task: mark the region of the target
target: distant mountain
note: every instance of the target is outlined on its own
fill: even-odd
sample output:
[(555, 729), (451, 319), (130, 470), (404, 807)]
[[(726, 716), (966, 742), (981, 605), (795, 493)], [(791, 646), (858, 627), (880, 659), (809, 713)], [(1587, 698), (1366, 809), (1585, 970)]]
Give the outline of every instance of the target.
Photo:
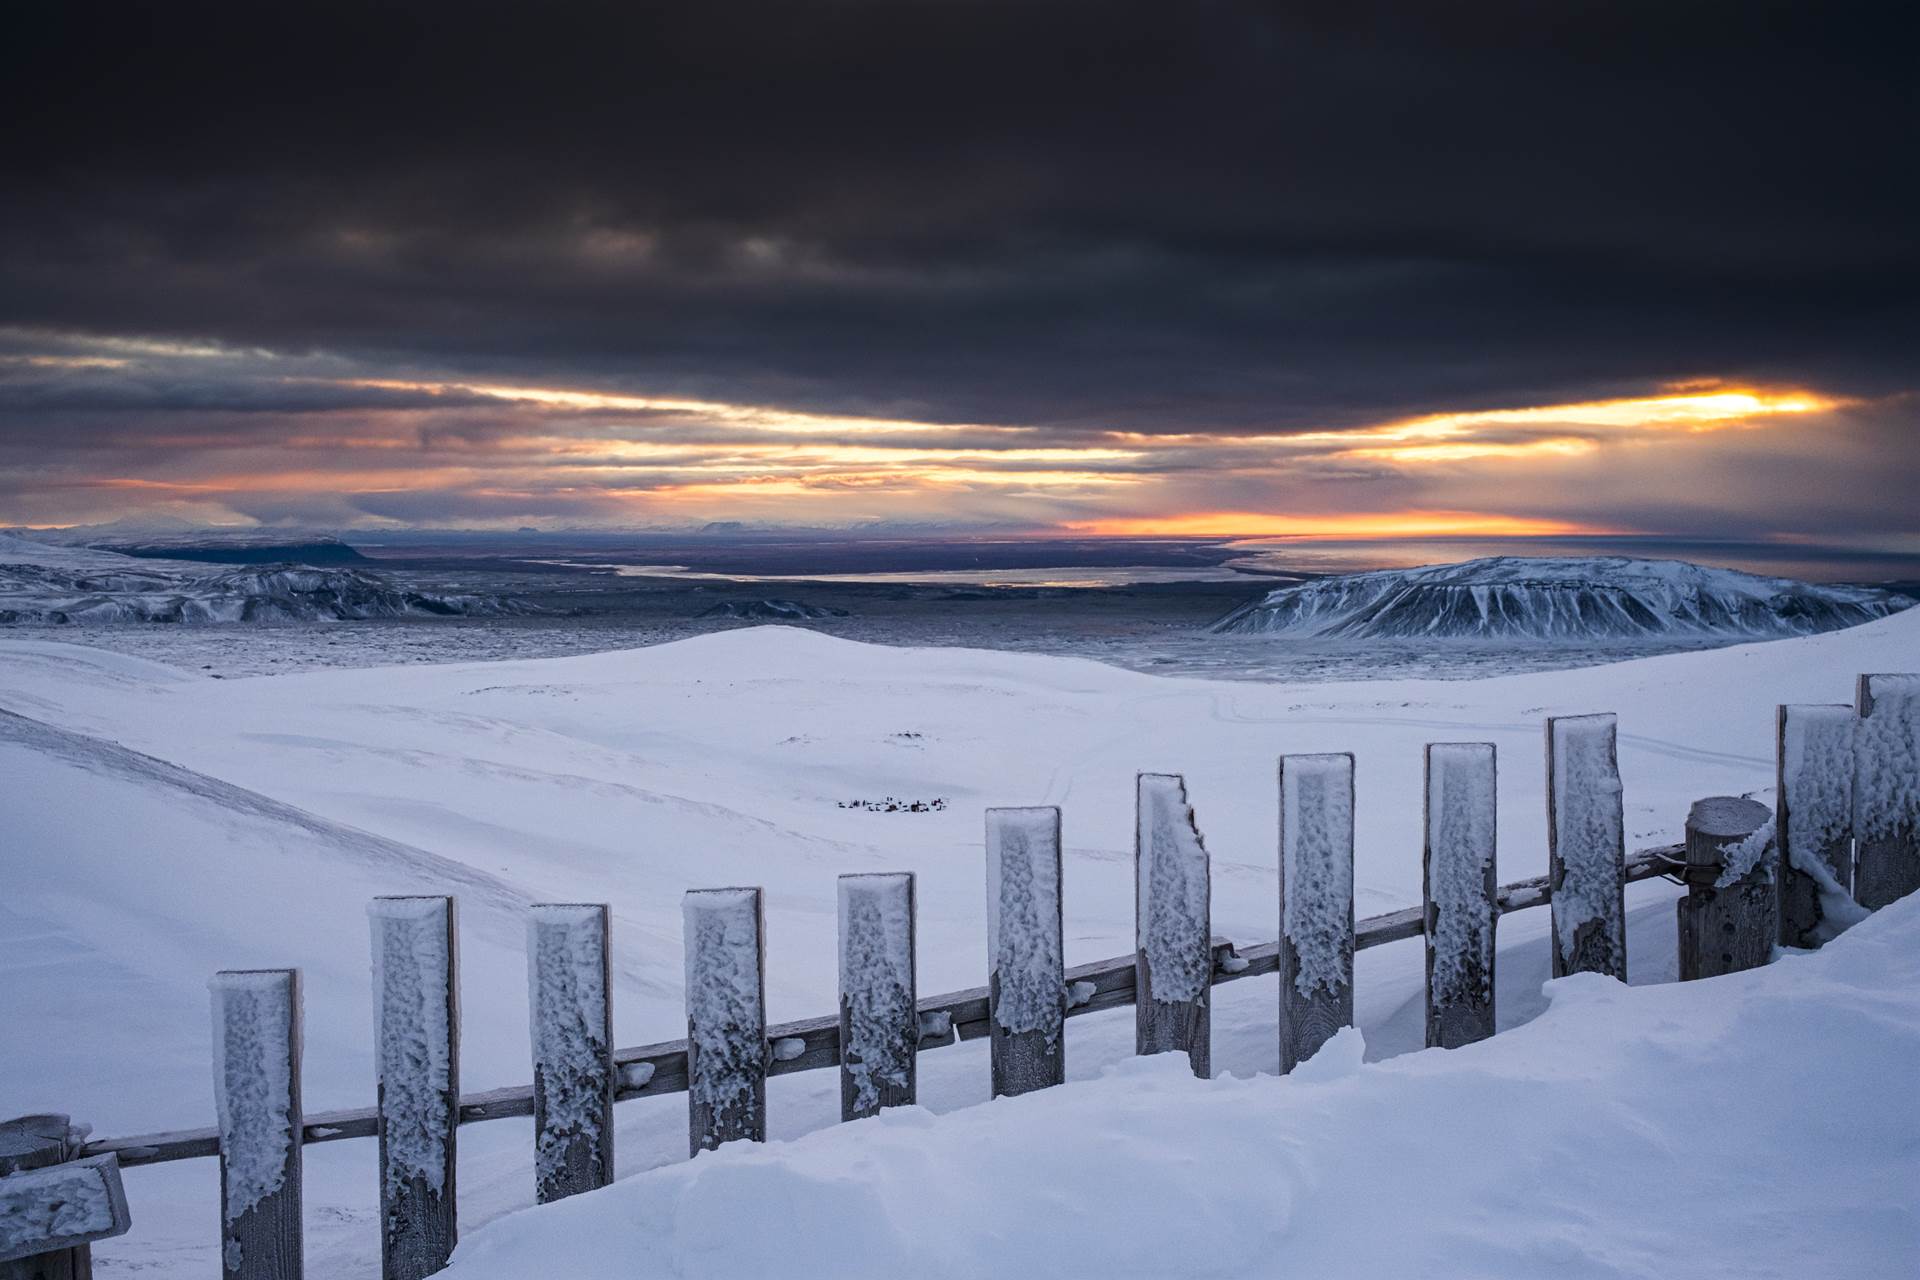
[(719, 618), (768, 621), (793, 621), (845, 617), (850, 616), (848, 610), (779, 599), (763, 599), (750, 601), (729, 601), (714, 606), (697, 615), (702, 618)]
[(1280, 589), (1227, 615), (1212, 628), (1219, 633), (1326, 638), (1498, 638), (1556, 640), (1716, 637), (1761, 638), (1831, 631), (1880, 618), (1915, 605), (1913, 598), (1874, 588), (1816, 585), (1676, 561), (1613, 557), (1494, 557), (1458, 563), (1330, 577)]

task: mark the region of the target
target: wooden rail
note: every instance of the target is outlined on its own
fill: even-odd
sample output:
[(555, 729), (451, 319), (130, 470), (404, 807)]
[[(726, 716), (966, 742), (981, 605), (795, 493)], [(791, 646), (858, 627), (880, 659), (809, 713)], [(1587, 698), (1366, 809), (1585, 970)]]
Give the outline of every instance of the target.
[[(918, 1005), (922, 1021), (921, 1052), (987, 1036), (989, 1031), (988, 992), (983, 986), (920, 998)], [(621, 1076), (616, 1101), (686, 1092), (686, 1040), (680, 1039), (616, 1051)], [(218, 1156), (219, 1130), (211, 1127), (89, 1141), (81, 1155), (116, 1154), (122, 1167)], [(839, 1016), (829, 1015), (768, 1026), (768, 1042), (799, 1038), (805, 1047), (797, 1056), (771, 1060), (770, 1076), (839, 1066)], [(1134, 1004), (1136, 957), (1130, 954), (1066, 968), (1067, 984), (1092, 983), (1092, 995), (1065, 1010), (1070, 1018)], [(1216, 937), (1213, 986), (1278, 972), (1278, 941), (1255, 944), (1241, 951), (1230, 939)], [(534, 1115), (533, 1087), (528, 1084), (463, 1095), (458, 1119), (461, 1125)], [(307, 1114), (300, 1137), (304, 1145), (376, 1136), (377, 1109), (368, 1107)], [(1355, 949), (1365, 949), (1424, 935), (1423, 908), (1411, 907), (1365, 918), (1355, 925)], [(1684, 860), (1684, 845), (1677, 844), (1639, 850), (1626, 862), (1625, 879), (1631, 883), (1674, 873)], [(1546, 875), (1502, 885), (1496, 900), (1501, 915), (1549, 904), (1551, 896)]]

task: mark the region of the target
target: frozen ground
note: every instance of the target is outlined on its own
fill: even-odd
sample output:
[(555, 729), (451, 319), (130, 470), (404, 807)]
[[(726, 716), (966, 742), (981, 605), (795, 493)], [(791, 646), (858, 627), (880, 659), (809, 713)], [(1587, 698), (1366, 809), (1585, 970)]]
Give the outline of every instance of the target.
[[(977, 985), (985, 974), (982, 808), (1056, 803), (1065, 810), (1067, 963), (1120, 955), (1132, 947), (1134, 773), (1182, 771), (1213, 861), (1213, 928), (1247, 942), (1275, 936), (1276, 757), (1283, 752), (1354, 751), (1358, 762), (1358, 910), (1362, 916), (1419, 900), (1420, 747), (1431, 740), (1490, 740), (1500, 747), (1501, 880), (1545, 871), (1541, 720), (1551, 713), (1618, 712), (1629, 845), (1672, 840), (1692, 799), (1714, 793), (1770, 795), (1774, 703), (1847, 700), (1855, 673), (1920, 666), (1920, 615), (1902, 615), (1846, 632), (1584, 669), (1473, 680), (1271, 685), (1146, 676), (1091, 662), (1002, 652), (872, 647), (788, 627), (738, 629), (650, 648), (562, 659), (329, 670), (233, 680), (50, 640), (0, 636), (1, 777), (5, 779), (7, 892), (0, 900), (0, 1025), (32, 1030), (0, 1044), (0, 1114), (60, 1108), (114, 1135), (208, 1123), (212, 1110), (206, 978), (217, 968), (296, 964), (306, 975), (306, 1104), (313, 1110), (370, 1103), (373, 1079), (366, 902), (374, 893), (452, 892), (461, 896), (464, 1087), (479, 1090), (528, 1079), (523, 911), (534, 900), (612, 902), (616, 1039), (625, 1046), (681, 1035), (680, 895), (686, 888), (746, 883), (766, 886), (771, 1020), (825, 1013), (835, 1001), (836, 872), (917, 870), (923, 992)], [(215, 1167), (201, 1161), (128, 1171), (135, 1232), (97, 1250), (102, 1273), (205, 1275), (216, 1265)], [(314, 1275), (375, 1275), (374, 1143), (345, 1141), (308, 1150), (308, 1249)], [(516, 1119), (461, 1130), (460, 1214), (467, 1230), (532, 1199), (530, 1124)], [(1421, 1043), (1421, 951), (1416, 941), (1362, 952), (1355, 994), (1370, 1058), (1401, 1054)], [(1270, 978), (1222, 988), (1214, 1022), (1216, 1070), (1248, 1077), (1275, 1065), (1274, 990)], [(1544, 1009), (1546, 911), (1503, 921), (1499, 975), (1502, 1025), (1523, 1023)], [(620, 1104), (618, 1170), (627, 1177), (684, 1154), (684, 1096)], [(1673, 976), (1672, 889), (1654, 881), (1630, 888), (1629, 957), (1636, 983)], [(921, 1098), (937, 1113), (986, 1100), (985, 1045), (975, 1042), (923, 1056)], [(831, 1126), (839, 1105), (833, 1072), (781, 1076), (769, 1089), (774, 1138)], [(1082, 1081), (1131, 1056), (1130, 1011), (1070, 1023), (1068, 1075)], [(1769, 1098), (1833, 1097), (1825, 1040), (1808, 1033)], [(1722, 1065), (1677, 1054), (1675, 1097), (1720, 1086)], [(872, 812), (843, 801), (944, 799), (935, 812)], [(1646, 1274), (1620, 1262), (1572, 1259), (1567, 1274)], [(1511, 1052), (1537, 1058), (1563, 1038), (1549, 1026)], [(1151, 1071), (1139, 1088), (1179, 1092)]]

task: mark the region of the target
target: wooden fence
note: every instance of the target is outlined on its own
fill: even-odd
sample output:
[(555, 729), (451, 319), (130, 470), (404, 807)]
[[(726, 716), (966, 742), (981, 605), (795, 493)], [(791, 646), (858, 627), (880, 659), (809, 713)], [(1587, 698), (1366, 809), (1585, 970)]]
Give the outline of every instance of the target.
[[(221, 1160), (223, 1275), (259, 1280), (301, 1276), (301, 1150), (304, 1144), (377, 1137), (386, 1280), (414, 1280), (442, 1269), (456, 1241), (455, 1142), (460, 1124), (532, 1115), (536, 1196), (545, 1202), (605, 1185), (613, 1179), (612, 1104), (623, 1099), (687, 1092), (690, 1153), (766, 1134), (768, 1076), (838, 1066), (844, 1120), (915, 1101), (917, 1053), (986, 1036), (993, 1095), (1020, 1094), (1064, 1081), (1067, 1018), (1133, 1004), (1138, 1053), (1185, 1052), (1198, 1076), (1209, 1075), (1210, 989), (1227, 982), (1278, 974), (1278, 1065), (1287, 1072), (1352, 1020), (1355, 951), (1424, 935), (1428, 1045), (1463, 1046), (1494, 1033), (1495, 932), (1501, 915), (1548, 904), (1553, 973), (1626, 974), (1624, 884), (1663, 875), (1688, 885), (1677, 909), (1683, 980), (1764, 964), (1777, 944), (1818, 945), (1848, 918), (1920, 887), (1920, 675), (1862, 676), (1856, 707), (1781, 706), (1777, 719), (1779, 819), (1750, 798), (1713, 797), (1692, 806), (1683, 844), (1627, 854), (1613, 715), (1559, 717), (1546, 721), (1548, 875), (1496, 885), (1496, 754), (1491, 743), (1434, 743), (1426, 751), (1422, 906), (1354, 920), (1354, 757), (1341, 753), (1280, 758), (1279, 938), (1244, 948), (1210, 933), (1208, 854), (1179, 775), (1139, 774), (1136, 801), (1136, 950), (1078, 967), (1064, 964), (1060, 810), (1051, 807), (986, 811), (988, 985), (921, 998), (916, 991), (912, 874), (846, 875), (839, 880), (840, 999), (838, 1013), (768, 1027), (763, 1006), (767, 943), (759, 888), (698, 889), (684, 896), (686, 1038), (621, 1051), (611, 1043), (610, 910), (605, 904), (539, 904), (529, 917), (532, 1084), (460, 1095), (457, 915), (452, 897), (382, 897), (371, 904), (378, 1093), (373, 1108), (303, 1115), (300, 1085), (301, 1005), (297, 970), (221, 972), (212, 978), (217, 1125), (205, 1129), (76, 1143), (64, 1117), (23, 1117), (0, 1128), (0, 1221), (29, 1224), (0, 1234), (0, 1279), (87, 1274), (86, 1243), (128, 1229), (118, 1167), (203, 1157)], [(67, 1178), (66, 1216), (41, 1211), (57, 1178)]]

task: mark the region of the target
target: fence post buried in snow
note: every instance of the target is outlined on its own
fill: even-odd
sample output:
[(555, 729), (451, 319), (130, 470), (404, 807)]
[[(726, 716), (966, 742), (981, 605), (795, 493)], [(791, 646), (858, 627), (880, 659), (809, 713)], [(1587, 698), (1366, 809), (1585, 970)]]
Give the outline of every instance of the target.
[(1684, 981), (1720, 975), (1764, 965), (1770, 958), (1779, 933), (1773, 817), (1765, 806), (1749, 799), (1722, 796), (1694, 802), (1686, 823), (1687, 895), (1677, 903), (1679, 939), (1679, 979)]
[(605, 904), (537, 904), (530, 908), (528, 924), (529, 1000), (533, 1073), (536, 1198), (541, 1204), (607, 1185), (613, 1180), (613, 1103), (617, 1078), (613, 1057), (610, 981), (610, 907)]
[(1453, 1049), (1491, 1036), (1495, 1031), (1495, 987), (1497, 776), (1496, 748), (1490, 743), (1440, 743), (1426, 746), (1423, 871), (1426, 977), (1426, 1045)]
[(1185, 1052), (1196, 1076), (1210, 1078), (1210, 988), (1213, 964), (1210, 917), (1210, 864), (1181, 775), (1141, 773), (1136, 778), (1136, 830), (1135, 853), (1136, 921), (1135, 1001), (1137, 1053)]
[(382, 1211), (382, 1273), (384, 1280), (419, 1280), (444, 1268), (456, 1242), (456, 1132), (459, 1114), (457, 951), (455, 899), (437, 896), (376, 897), (369, 907), (373, 939), (379, 1161)]
[(768, 1062), (764, 993), (765, 946), (762, 890), (756, 887), (691, 890), (683, 898), (690, 1155), (736, 1140), (766, 1140), (766, 1082)]
[(1617, 765), (1616, 716), (1608, 714), (1554, 717), (1547, 721), (1547, 787), (1552, 963), (1552, 977), (1593, 971), (1625, 981), (1627, 977), (1624, 918), (1624, 818), (1622, 789)]
[(1353, 1024), (1354, 898), (1354, 759), (1350, 753), (1281, 756), (1279, 764), (1280, 818), (1279, 880), (1280, 936), (1278, 943), (1280, 1069), (1283, 1074), (1310, 1057), (1341, 1028)]
[(1858, 677), (1855, 740), (1854, 835), (1857, 843), (1853, 893), (1860, 906), (1874, 911), (1920, 889), (1920, 674), (1866, 674)]
[(916, 1077), (920, 1022), (916, 1002), (915, 937), (915, 879), (912, 873), (843, 874), (838, 879), (841, 1119), (852, 1120), (876, 1114), (885, 1106), (912, 1105), (916, 1099)]
[(1063, 1083), (1065, 991), (1062, 902), (1060, 811), (1054, 807), (988, 809), (986, 813), (986, 854), (988, 923), (990, 1072), (992, 1096), (1015, 1095)]
[(1778, 706), (1776, 720), (1776, 840), (1779, 850), (1780, 944), (1798, 948), (1815, 947), (1830, 934), (1821, 894), (1851, 892), (1855, 711), (1850, 704)]
[(220, 1139), (223, 1275), (230, 1280), (294, 1280), (303, 1275), (301, 1107), (301, 987), (297, 969), (218, 972), (209, 983), (213, 1014), (214, 1084)]

